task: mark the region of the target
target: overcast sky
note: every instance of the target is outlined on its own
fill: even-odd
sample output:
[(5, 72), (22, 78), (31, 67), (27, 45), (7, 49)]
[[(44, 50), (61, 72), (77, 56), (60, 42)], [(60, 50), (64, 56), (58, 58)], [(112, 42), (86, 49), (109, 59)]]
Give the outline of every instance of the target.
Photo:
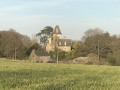
[(52, 26), (53, 28), (57, 25), (59, 25), (60, 28), (62, 33), (63, 33), (63, 36), (67, 36), (69, 38), (79, 40), (84, 34), (84, 32), (90, 28), (99, 28), (112, 34), (120, 34), (120, 0), (0, 0), (0, 30), (7, 30), (11, 28), (15, 29), (16, 31), (29, 36), (32, 36), (32, 34), (35, 34), (39, 32), (46, 26)]

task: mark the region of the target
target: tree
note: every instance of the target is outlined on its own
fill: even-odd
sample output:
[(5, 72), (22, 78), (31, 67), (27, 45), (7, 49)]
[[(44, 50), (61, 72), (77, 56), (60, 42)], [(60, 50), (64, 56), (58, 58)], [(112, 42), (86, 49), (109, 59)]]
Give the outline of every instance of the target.
[(49, 38), (50, 32), (53, 32), (53, 28), (50, 26), (46, 26), (42, 31), (41, 29), (41, 33), (40, 31), (37, 35), (36, 33), (37, 37), (39, 37), (40, 41), (40, 45), (45, 46), (45, 44), (47, 40), (48, 36)]
[(107, 59), (112, 65), (120, 65), (120, 37), (119, 37), (115, 35), (113, 36), (111, 36), (111, 41), (110, 46), (112, 47), (110, 47), (112, 51), (112, 53), (110, 54), (108, 54)]
[(96, 35), (100, 35), (104, 33), (103, 30), (102, 30), (98, 28), (93, 28), (95, 29), (89, 29), (85, 32), (83, 38), (82, 36), (82, 41), (83, 41), (88, 37), (95, 36)]
[(68, 60), (72, 59), (82, 56), (80, 57), (87, 56), (84, 44), (82, 42), (78, 41), (76, 43), (75, 41), (72, 47), (72, 51), (68, 52), (67, 51), (66, 58)]
[(66, 56), (67, 52), (61, 50), (59, 53), (58, 58), (59, 56), (59, 60), (65, 60), (66, 58)]
[(27, 51), (27, 55), (29, 56), (32, 51), (32, 50), (39, 51), (44, 51), (42, 47), (43, 46), (41, 46), (37, 43), (33, 44)]
[(79, 57), (80, 51), (79, 53), (80, 44), (81, 43), (77, 42), (73, 45), (72, 53), (72, 57), (75, 58)]
[(1, 50), (2, 50), (2, 46), (1, 42), (2, 44), (1, 34), (0, 32), (0, 56), (1, 58), (3, 56), (3, 52)]
[(12, 29), (8, 30), (10, 31), (1, 31), (0, 34), (1, 37), (0, 38), (1, 42), (0, 47), (1, 45), (0, 49), (1, 55), (2, 57), (6, 57), (16, 59), (22, 58), (26, 57), (27, 54), (26, 53), (27, 49), (30, 47), (31, 43), (30, 38), (27, 36), (21, 34)]
[(55, 48), (54, 51), (50, 51), (49, 53), (52, 59), (55, 59), (58, 64), (59, 59), (60, 60), (66, 60), (66, 58), (67, 52), (61, 50), (57, 48)]
[[(98, 55), (100, 61), (100, 58), (106, 58), (107, 54), (112, 53), (110, 46), (111, 40), (111, 38), (108, 32), (104, 33), (100, 33), (101, 34), (97, 33), (96, 35), (96, 31), (95, 29), (95, 34), (92, 34), (86, 37), (86, 36), (83, 36), (87, 38), (85, 38), (84, 43), (84, 44), (86, 48), (86, 50), (88, 54), (93, 53)], [(94, 30), (91, 31), (94, 32)], [(99, 32), (99, 28), (98, 31)]]
[(2, 52), (4, 52), (4, 56), (14, 58), (12, 59), (16, 59), (17, 56), (21, 54), (18, 54), (22, 43), (21, 39), (21, 35), (18, 33), (14, 31), (16, 30), (10, 29), (9, 31), (5, 31), (1, 32), (2, 37), (1, 35), (2, 39), (2, 48), (3, 48)]
[(34, 45), (36, 43), (38, 43), (38, 39), (37, 39), (36, 35), (33, 34), (31, 40), (31, 44)]

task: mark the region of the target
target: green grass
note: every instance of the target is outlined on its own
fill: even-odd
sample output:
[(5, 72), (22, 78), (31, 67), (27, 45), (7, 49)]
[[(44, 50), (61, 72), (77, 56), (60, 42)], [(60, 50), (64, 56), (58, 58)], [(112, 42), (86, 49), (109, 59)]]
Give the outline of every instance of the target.
[(26, 62), (28, 63), (22, 62), (12, 62), (4, 59), (0, 59), (0, 90), (120, 90), (120, 67), (118, 66), (108, 66), (90, 65), (71, 64), (58, 64), (38, 63), (34, 63)]

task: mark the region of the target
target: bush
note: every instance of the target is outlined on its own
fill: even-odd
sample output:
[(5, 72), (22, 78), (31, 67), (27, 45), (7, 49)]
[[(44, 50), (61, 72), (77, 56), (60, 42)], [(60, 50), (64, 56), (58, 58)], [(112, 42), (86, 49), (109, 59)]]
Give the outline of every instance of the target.
[(107, 60), (111, 65), (115, 65), (116, 63), (116, 59), (113, 55), (109, 55), (107, 56)]
[(59, 54), (59, 60), (65, 60), (66, 58), (66, 54), (68, 54), (64, 51), (60, 51)]

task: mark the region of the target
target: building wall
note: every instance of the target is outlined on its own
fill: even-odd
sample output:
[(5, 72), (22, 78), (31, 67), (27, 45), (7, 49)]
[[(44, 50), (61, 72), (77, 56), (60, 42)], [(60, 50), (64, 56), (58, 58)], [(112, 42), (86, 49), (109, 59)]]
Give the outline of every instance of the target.
[(51, 57), (49, 56), (38, 56), (35, 54), (35, 50), (33, 50), (30, 56), (31, 56), (31, 60), (32, 58), (31, 62), (41, 62), (46, 63), (51, 60)]
[(57, 40), (53, 39), (52, 38), (51, 42), (47, 43), (46, 48), (46, 50), (47, 52), (54, 51), (54, 50), (56, 43), (55, 41)]
[(62, 50), (67, 52), (70, 51), (71, 51), (71, 46), (60, 46), (56, 45), (55, 40), (52, 40), (52, 41), (51, 45), (49, 42), (46, 46), (46, 50), (47, 52), (54, 51), (55, 46)]
[(70, 51), (71, 51), (71, 46), (59, 46), (58, 48), (62, 50), (67, 52)]
[(54, 39), (58, 37), (60, 40), (61, 38), (61, 34), (53, 34), (53, 37)]
[(46, 51), (49, 52), (51, 51), (51, 46), (52, 45), (48, 44), (46, 46)]
[(52, 43), (52, 39), (50, 38), (48, 38), (46, 45), (46, 51), (49, 52), (52, 50), (51, 43)]
[(50, 56), (36, 56), (36, 62), (41, 62), (46, 63), (51, 60)]

